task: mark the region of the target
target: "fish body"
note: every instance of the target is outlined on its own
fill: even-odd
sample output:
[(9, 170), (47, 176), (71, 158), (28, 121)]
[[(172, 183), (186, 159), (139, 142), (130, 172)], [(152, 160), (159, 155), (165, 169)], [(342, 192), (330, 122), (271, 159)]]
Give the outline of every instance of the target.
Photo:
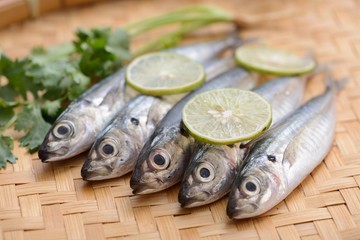
[[(168, 50), (169, 51), (181, 54), (186, 56), (196, 61), (201, 62), (210, 61), (208, 60), (213, 59), (228, 49), (233, 49), (239, 46), (245, 41), (239, 38), (238, 32), (234, 32), (227, 37), (219, 40), (188, 45), (176, 47)], [(193, 50), (196, 49), (196, 51)]]
[[(179, 201), (184, 208), (195, 207), (211, 203), (219, 199), (228, 193), (235, 178), (237, 172), (237, 168), (241, 163), (246, 149), (242, 147), (241, 143), (229, 145), (218, 145), (203, 143), (199, 142), (192, 156), (189, 164), (185, 172), (179, 193)], [(282, 77), (267, 82), (253, 89), (254, 92), (264, 97), (272, 106), (272, 124), (274, 124), (287, 115), (295, 110), (301, 103), (305, 84), (305, 80), (301, 77)]]
[(227, 209), (227, 213), (230, 218), (236, 219), (252, 217), (264, 213), (269, 210), (281, 201), (295, 189), (314, 169), (323, 159), (330, 149), (334, 138), (336, 121), (334, 101), (335, 95), (334, 87), (328, 87), (326, 91), (321, 95), (313, 98), (303, 105), (292, 114), (279, 122), (271, 129), (258, 138), (253, 140), (248, 143), (250, 150), (245, 159), (244, 166), (237, 176), (231, 189)]
[(168, 188), (180, 181), (188, 162), (195, 140), (182, 128), (181, 123), (182, 116), (181, 113), (185, 104), (196, 95), (202, 92), (217, 88), (234, 87), (248, 89), (252, 88), (256, 83), (256, 79), (252, 78), (247, 71), (240, 68), (234, 68), (217, 77), (206, 83), (200, 88), (186, 96), (172, 108), (159, 124), (149, 139), (145, 144), (141, 151), (131, 178), (130, 185), (133, 189), (133, 192), (137, 194), (143, 194), (155, 192)]
[(73, 101), (57, 119), (47, 134), (38, 152), (39, 158), (44, 162), (61, 160), (69, 158), (87, 150), (91, 145), (98, 134), (108, 123), (114, 116), (126, 103), (125, 95), (123, 91), (125, 88), (125, 69), (122, 69), (100, 82), (96, 84)]
[[(57, 119), (47, 134), (39, 149), (38, 156), (44, 162), (63, 160), (77, 155), (89, 149), (95, 141), (97, 135), (105, 128), (121, 109), (130, 98), (129, 91), (125, 90), (125, 73), (126, 69), (123, 68), (115, 73), (98, 83), (89, 89), (72, 102)], [(175, 48), (171, 50), (198, 61), (203, 62), (216, 58), (219, 54), (227, 49), (232, 48), (242, 43), (242, 41), (239, 37), (231, 36), (222, 40), (199, 44), (191, 45)], [(215, 74), (220, 68), (212, 68), (207, 71), (208, 78)]]

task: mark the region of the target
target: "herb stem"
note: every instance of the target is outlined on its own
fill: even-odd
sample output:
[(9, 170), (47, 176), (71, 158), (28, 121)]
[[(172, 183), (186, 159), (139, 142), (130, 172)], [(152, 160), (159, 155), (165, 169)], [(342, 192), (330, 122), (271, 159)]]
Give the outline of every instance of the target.
[(17, 118), (15, 114), (5, 125), (0, 128), (0, 135), (3, 135), (4, 132), (14, 124)]
[(162, 26), (165, 25), (177, 23), (182, 23), (198, 21), (209, 22), (215, 22), (233, 21), (233, 19), (228, 13), (216, 8), (202, 5), (194, 5), (196, 6), (191, 6), (164, 14), (156, 17), (150, 18), (126, 25), (123, 29), (132, 37), (136, 36), (140, 34)]
[(136, 57), (141, 55), (150, 51), (155, 51), (170, 47), (174, 45), (179, 41), (181, 37), (188, 33), (212, 23), (207, 21), (208, 22), (198, 22), (185, 24), (177, 30), (173, 32), (166, 34), (155, 40), (154, 40), (138, 50), (133, 53), (133, 57)]

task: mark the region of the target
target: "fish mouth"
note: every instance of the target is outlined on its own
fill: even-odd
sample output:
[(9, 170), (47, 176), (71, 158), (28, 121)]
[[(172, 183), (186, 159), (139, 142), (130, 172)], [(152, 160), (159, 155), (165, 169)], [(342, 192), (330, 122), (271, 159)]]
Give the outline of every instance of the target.
[(255, 204), (248, 203), (244, 204), (240, 204), (240, 207), (238, 203), (239, 202), (229, 199), (229, 200), (227, 208), (227, 215), (232, 219), (242, 219), (257, 216), (258, 214), (257, 212), (258, 206)]
[(68, 147), (62, 146), (53, 150), (49, 151), (46, 147), (41, 146), (38, 151), (38, 156), (42, 162), (49, 162), (54, 161), (61, 160), (65, 159), (65, 157), (68, 152)]
[(95, 168), (90, 167), (89, 164), (85, 163), (82, 168), (81, 171), (81, 175), (84, 181), (94, 181), (103, 180), (111, 178), (112, 169), (109, 167), (103, 166)]
[(204, 191), (192, 196), (188, 196), (185, 194), (179, 193), (178, 201), (180, 202), (182, 208), (189, 208), (201, 206), (206, 204), (209, 203), (210, 198), (211, 194), (209, 192), (205, 191)]
[(163, 182), (161, 179), (157, 178), (154, 181), (150, 182), (140, 182), (130, 181), (130, 186), (133, 190), (132, 193), (135, 194), (145, 194), (157, 192), (160, 190), (156, 187), (158, 186), (164, 183)]

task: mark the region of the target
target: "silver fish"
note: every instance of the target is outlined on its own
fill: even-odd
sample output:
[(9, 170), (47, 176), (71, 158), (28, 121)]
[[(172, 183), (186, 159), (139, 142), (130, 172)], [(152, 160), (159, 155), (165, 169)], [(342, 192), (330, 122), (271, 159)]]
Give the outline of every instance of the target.
[(44, 162), (60, 160), (69, 158), (87, 150), (91, 145), (98, 134), (125, 104), (126, 100), (124, 92), (125, 86), (125, 70), (123, 69), (118, 71), (114, 74), (93, 86), (70, 104), (63, 113), (59, 116), (46, 136), (38, 152), (39, 158)]
[(227, 213), (230, 218), (235, 219), (247, 218), (259, 215), (269, 210), (281, 201), (295, 189), (313, 170), (323, 159), (327, 154), (331, 147), (334, 138), (336, 121), (334, 100), (335, 98), (335, 87), (330, 85), (323, 94), (312, 99), (302, 106), (291, 115), (282, 120), (271, 129), (258, 138), (253, 140), (248, 143), (250, 150), (245, 159), (245, 165), (236, 177), (230, 193), (227, 208)]
[[(118, 177), (127, 173), (133, 169), (140, 151), (148, 137), (153, 133), (155, 127), (170, 109), (174, 105), (164, 99), (150, 96), (138, 96), (127, 104), (117, 115), (114, 119), (100, 134), (97, 138), (90, 151), (88, 157), (85, 161), (81, 170), (81, 174), (84, 180), (100, 180)], [(226, 58), (217, 61), (204, 64), (208, 76), (212, 76), (221, 70), (225, 70), (234, 67), (235, 63), (232, 58)]]
[(171, 109), (157, 127), (155, 131), (146, 143), (141, 151), (131, 178), (130, 185), (134, 193), (150, 193), (160, 191), (169, 187), (180, 181), (189, 159), (194, 142), (194, 138), (189, 135), (181, 126), (181, 111), (185, 104), (194, 96), (200, 93), (211, 89), (229, 87), (235, 87), (249, 89), (255, 85), (256, 79), (252, 78), (246, 71), (240, 68), (235, 68), (206, 83), (200, 88), (186, 96)]
[[(243, 159), (245, 149), (241, 143), (230, 145), (217, 145), (202, 143), (198, 142), (189, 164), (184, 175), (178, 198), (182, 207), (187, 208), (205, 205), (213, 202), (221, 198), (229, 192), (232, 184), (237, 172), (237, 167)], [(272, 125), (280, 119), (292, 112), (300, 105), (304, 90), (306, 79), (303, 77), (282, 77), (267, 82), (252, 90), (262, 96), (272, 105)]]
[[(85, 92), (70, 104), (66, 109), (57, 119), (47, 134), (42, 144), (39, 149), (38, 156), (43, 162), (47, 162), (61, 160), (69, 158), (81, 153), (89, 149), (97, 136), (109, 123), (131, 97), (127, 90), (125, 92), (125, 67), (107, 78), (95, 85)], [(199, 61), (215, 59), (219, 54), (227, 49), (237, 46), (243, 42), (239, 37), (233, 35), (223, 40), (199, 44), (195, 44), (194, 46), (180, 47), (171, 50)]]

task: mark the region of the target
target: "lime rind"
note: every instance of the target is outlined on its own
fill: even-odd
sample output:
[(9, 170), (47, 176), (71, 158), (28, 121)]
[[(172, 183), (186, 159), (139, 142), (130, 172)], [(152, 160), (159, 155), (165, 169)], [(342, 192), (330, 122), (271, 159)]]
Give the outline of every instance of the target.
[[(232, 144), (249, 140), (258, 136), (270, 127), (272, 120), (272, 113), (271, 106), (266, 100), (256, 93), (249, 91), (237, 89), (217, 89), (199, 94), (193, 98), (184, 106), (182, 114), (184, 127), (194, 138), (200, 141), (213, 144)], [(208, 113), (222, 105), (225, 111), (231, 109), (235, 112), (240, 111), (246, 114), (253, 114), (240, 117), (241, 121), (236, 123), (235, 120), (225, 125), (220, 124), (218, 120), (214, 120)], [(226, 96), (234, 96), (234, 91), (239, 97), (230, 102), (228, 98), (225, 102)], [(251, 121), (253, 121), (258, 118), (255, 122), (259, 123), (251, 129)], [(225, 132), (215, 130), (220, 128), (224, 128)], [(230, 136), (227, 137), (221, 136), (224, 132)], [(257, 109), (255, 111), (251, 108), (256, 105)], [(240, 122), (248, 122), (241, 126)], [(233, 119), (237, 118), (235, 113)], [(222, 96), (225, 96), (222, 100)], [(234, 107), (231, 106), (233, 103)], [(211, 130), (213, 134), (210, 133)]]
[(254, 45), (245, 45), (247, 46), (242, 46), (236, 49), (235, 58), (238, 64), (243, 67), (249, 70), (255, 71), (260, 73), (271, 74), (281, 76), (287, 76), (300, 75), (308, 73), (313, 71), (316, 67), (316, 62), (311, 58), (301, 58), (297, 56), (287, 52), (280, 50), (264, 46)]
[(131, 62), (126, 71), (126, 81), (128, 85), (143, 94), (157, 96), (184, 93), (191, 91), (201, 86), (205, 81), (206, 77), (204, 67), (199, 63), (191, 59), (179, 54), (170, 52), (157, 52), (155, 53), (145, 54)]

